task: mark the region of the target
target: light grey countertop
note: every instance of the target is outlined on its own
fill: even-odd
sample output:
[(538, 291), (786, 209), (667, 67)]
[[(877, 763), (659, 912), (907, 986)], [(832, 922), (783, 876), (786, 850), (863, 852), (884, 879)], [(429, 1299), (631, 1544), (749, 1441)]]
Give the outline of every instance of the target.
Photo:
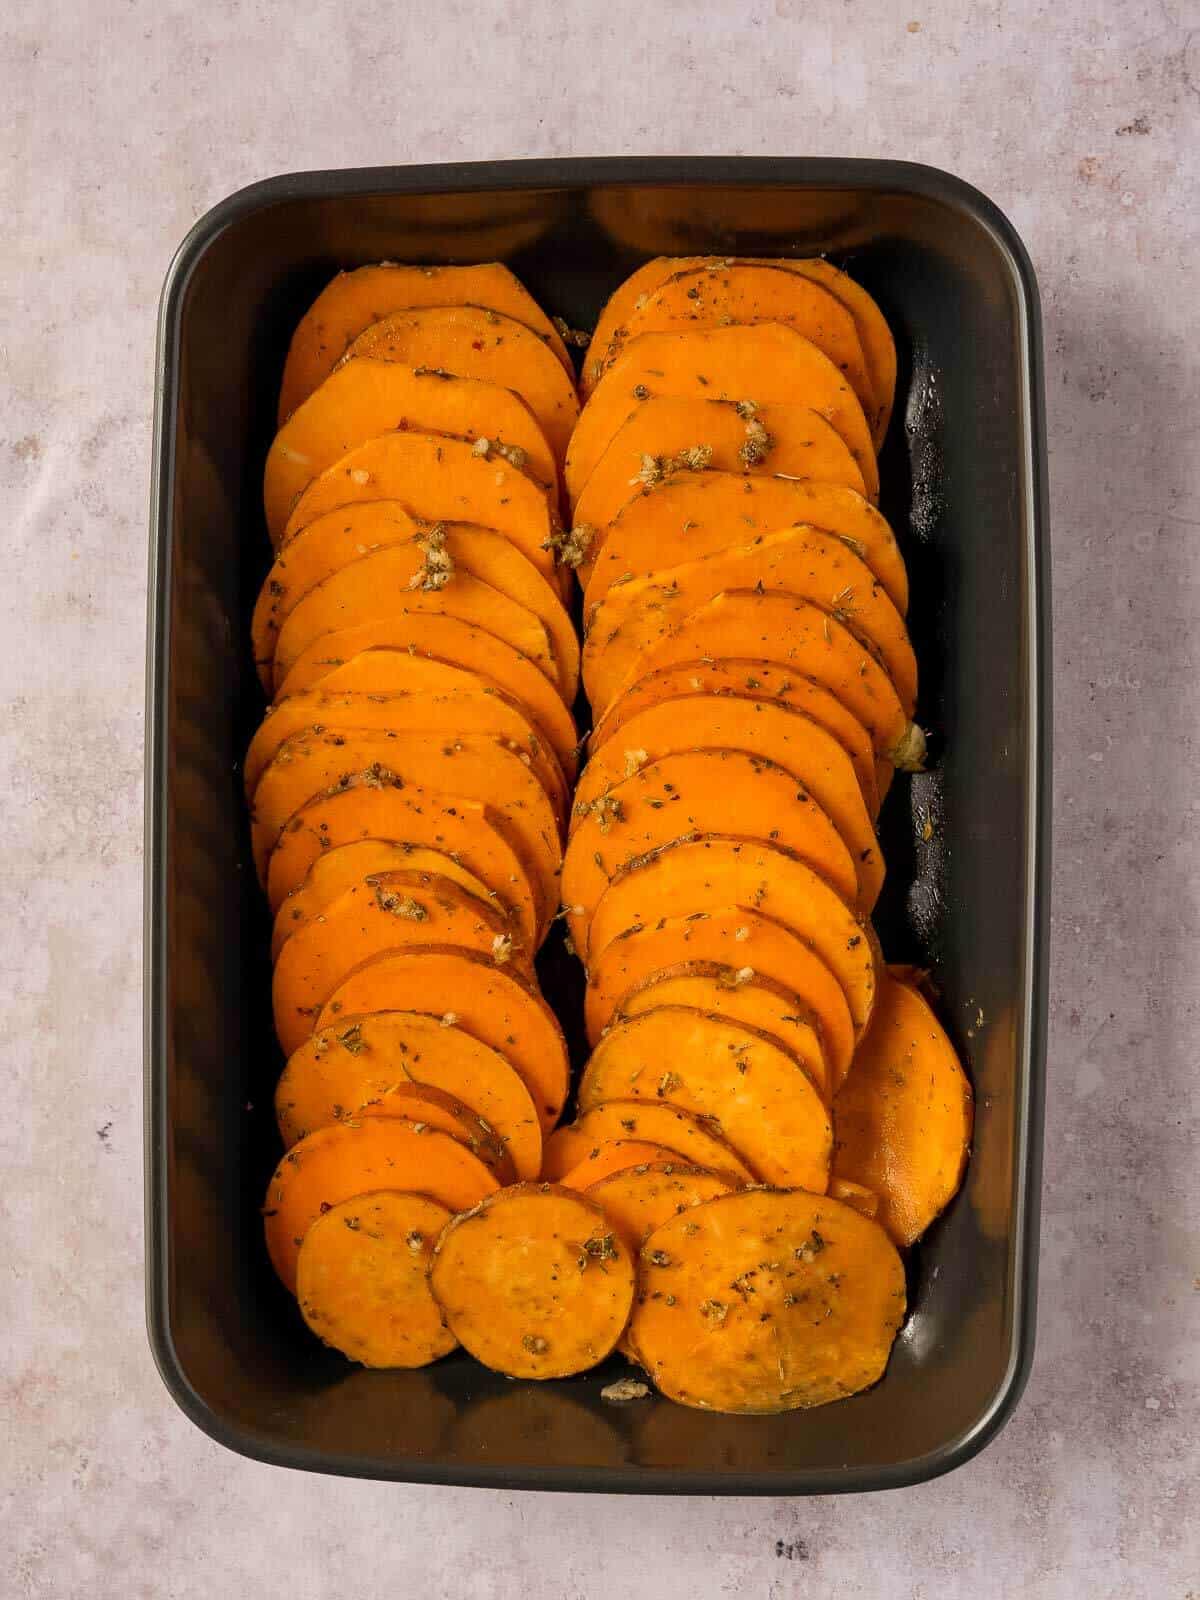
[[(8, 579), (0, 588), (3, 723), (3, 1118), (0, 1122), (3, 1402), (0, 1412), (0, 1593), (25, 1597), (419, 1596), (423, 1599), (827, 1595), (886, 1600), (1200, 1596), (1196, 1442), (1200, 1268), (1196, 1202), (1200, 556), (1200, 182), (1200, 14), (1181, 0), (1062, 0), (1060, 4), (785, 0), (586, 4), (447, 0), (440, 8), (127, 0), (9, 0), (1, 25), (0, 522)], [(146, 525), (155, 300), (172, 248), (205, 208), (244, 183), (287, 169), (462, 158), (675, 152), (897, 156), (944, 166), (981, 187), (1011, 215), (1039, 270), (1045, 313), (1052, 493), (1055, 706), (1053, 951), (1041, 1319), (1037, 1359), (1023, 1404), (996, 1444), (955, 1475), (908, 1492), (846, 1500), (647, 1501), (413, 1488), (311, 1477), (250, 1464), (208, 1441), (174, 1408), (154, 1370), (143, 1331), (141, 1121), (141, 826)]]

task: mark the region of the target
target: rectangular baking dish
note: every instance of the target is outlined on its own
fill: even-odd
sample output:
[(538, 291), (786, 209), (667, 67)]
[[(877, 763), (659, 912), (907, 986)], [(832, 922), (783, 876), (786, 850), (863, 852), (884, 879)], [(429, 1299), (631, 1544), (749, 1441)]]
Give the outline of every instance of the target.
[[(1034, 1335), (1048, 925), (1048, 567), (1042, 361), (1037, 286), (1025, 251), (1005, 217), (976, 190), (933, 168), (877, 161), (730, 159), (570, 160), (312, 173), (275, 179), (237, 193), (200, 220), (179, 249), (162, 292), (157, 363), (148, 667), (146, 965), (147, 1274), (149, 1339), (168, 1390), (196, 1424), (233, 1450), (280, 1465), (376, 1478), (511, 1488), (779, 1495), (871, 1490), (917, 1482), (969, 1460), (1003, 1425), (1024, 1386)], [(699, 1414), (654, 1398), (620, 1406), (600, 1399), (621, 1361), (567, 1383), (515, 1385), (458, 1356), (413, 1374), (356, 1370), (312, 1340), (267, 1265), (257, 1210), (278, 1151), (270, 1098), (280, 1063), (270, 1024), (266, 920), (251, 866), (238, 763), (262, 705), (248, 647), (247, 618), (268, 560), (259, 489), (286, 341), (302, 310), (335, 269), (385, 258), (436, 262), (506, 259), (549, 311), (587, 329), (611, 288), (649, 254), (831, 254), (876, 294), (896, 333), (901, 362), (897, 409), (883, 457), (884, 505), (911, 563), (913, 633), (922, 669), (921, 721), (932, 731), (933, 771), (896, 784), (884, 812), (890, 878), (878, 918), (887, 957), (931, 968), (946, 1022), (971, 1067), (978, 1107), (974, 1152), (962, 1194), (912, 1255), (909, 1318), (883, 1381), (867, 1394), (813, 1412), (758, 1419)], [(579, 982), (564, 960), (549, 957), (543, 983), (578, 1042)]]

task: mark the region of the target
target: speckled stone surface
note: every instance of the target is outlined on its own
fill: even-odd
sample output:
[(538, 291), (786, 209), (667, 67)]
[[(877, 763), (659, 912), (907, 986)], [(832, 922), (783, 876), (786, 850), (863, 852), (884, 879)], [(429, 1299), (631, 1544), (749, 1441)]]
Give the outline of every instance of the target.
[[(1200, 277), (1200, 14), (1180, 0), (1059, 0), (1059, 4), (802, 0), (584, 5), (450, 0), (431, 8), (128, 0), (8, 0), (0, 26), (3, 246), (0, 252), (0, 526), (8, 580), (0, 587), (3, 1045), (0, 1592), (15, 1599), (103, 1595), (205, 1600), (214, 1595), (505, 1597), (826, 1595), (934, 1599), (1200, 1596), (1196, 1434), (1200, 1281), (1196, 1174), (1200, 561)], [(1040, 1345), (1026, 1400), (999, 1442), (958, 1474), (910, 1492), (845, 1501), (630, 1501), (395, 1487), (292, 1475), (229, 1456), (182, 1418), (155, 1375), (143, 1331), (140, 1031), (141, 793), (145, 541), (155, 298), (172, 248), (199, 213), (240, 184), (286, 169), (412, 160), (677, 151), (900, 156), (948, 167), (992, 194), (1028, 241), (1044, 293), (1052, 454), (1056, 706), (1054, 952)]]

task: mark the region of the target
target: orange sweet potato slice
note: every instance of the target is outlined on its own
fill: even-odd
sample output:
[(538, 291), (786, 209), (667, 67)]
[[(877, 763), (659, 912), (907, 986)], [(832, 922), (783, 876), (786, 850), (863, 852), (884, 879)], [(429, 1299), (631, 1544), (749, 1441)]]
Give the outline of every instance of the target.
[(543, 623), (532, 613), (464, 571), (450, 588), (433, 594), (415, 590), (403, 603), (403, 609), (382, 617), (352, 623), (315, 638), (284, 671), (275, 664), (276, 695), (283, 695), (305, 689), (365, 649), (386, 648), (419, 651), (419, 641), (429, 637), (443, 619), (489, 634), (531, 663), (561, 700), (563, 691), (559, 665)]
[(639, 1140), (668, 1149), (672, 1159), (729, 1175), (740, 1182), (754, 1182), (754, 1175), (739, 1155), (711, 1129), (711, 1124), (665, 1100), (609, 1099), (577, 1117), (576, 1121), (556, 1129), (545, 1144), (542, 1177), (557, 1182), (603, 1143), (614, 1140)]
[(392, 430), (458, 437), (472, 442), (486, 439), (497, 457), (524, 463), (531, 475), (557, 496), (557, 466), (545, 436), (527, 404), (509, 389), (481, 380), (365, 358), (348, 363), (331, 374), (281, 427), (269, 451), (264, 474), (264, 507), (269, 532), (277, 540), (296, 501), (309, 483), (354, 448)]
[(757, 979), (769, 979), (798, 994), (816, 1019), (835, 1085), (843, 1081), (850, 1066), (856, 1038), (846, 994), (831, 970), (799, 935), (763, 913), (732, 905), (705, 913), (664, 916), (645, 928), (629, 928), (589, 965), (585, 1010), (587, 1034), (593, 1044), (638, 988), (678, 969), (680, 963), (711, 962), (736, 973), (750, 966)]
[(880, 1226), (828, 1197), (792, 1191), (747, 1190), (706, 1201), (663, 1223), (644, 1243), (639, 1261), (639, 1290), (629, 1333), (638, 1356), (661, 1393), (681, 1404), (721, 1412), (761, 1414), (821, 1405), (868, 1388), (881, 1377), (905, 1310), (905, 1278), (900, 1257)]
[(659, 257), (645, 264), (616, 290), (602, 311), (583, 363), (581, 390), (586, 398), (603, 371), (602, 355), (609, 347), (617, 329), (625, 323), (638, 306), (677, 273), (707, 267), (724, 267), (731, 259), (743, 264), (768, 266), (805, 276), (831, 292), (853, 317), (871, 381), (872, 405), (869, 410), (876, 448), (882, 443), (892, 408), (896, 377), (896, 354), (891, 332), (874, 299), (854, 279), (821, 257), (796, 260), (761, 258)]
[(363, 502), (398, 501), (421, 523), (460, 522), (488, 528), (505, 535), (562, 594), (568, 587), (552, 551), (559, 531), (557, 516), (544, 488), (526, 473), (502, 459), (488, 459), (467, 441), (441, 436), (392, 431), (356, 447), (310, 483), (291, 512), (279, 543), (280, 547), (318, 517), (342, 507)]
[(264, 771), (287, 740), (317, 730), (328, 732), (436, 733), (493, 735), (515, 752), (540, 783), (557, 817), (565, 817), (568, 791), (564, 775), (552, 751), (537, 738), (521, 708), (498, 693), (489, 694), (483, 688), (463, 689), (443, 695), (405, 691), (383, 695), (360, 692), (329, 693), (322, 688), (283, 698), (270, 708), (254, 737), (245, 758), (245, 787), (251, 798)]
[(652, 488), (634, 492), (611, 523), (595, 528), (580, 567), (589, 609), (604, 598), (614, 583), (708, 556), (797, 523), (816, 526), (844, 540), (870, 569), (902, 614), (908, 607), (908, 583), (904, 560), (889, 523), (862, 495), (840, 483), (823, 482), (803, 477), (704, 470), (678, 473)]
[[(365, 503), (329, 513), (306, 527), (281, 551), (261, 593), (251, 630), (260, 671), (274, 660), (278, 639), (297, 606), (319, 591), (330, 608), (340, 592), (347, 600), (346, 621), (361, 622), (380, 614), (379, 593), (363, 594), (363, 579), (396, 587), (405, 601), (409, 590), (451, 599), (463, 574), (469, 574), (534, 614), (550, 637), (565, 696), (573, 700), (578, 681), (579, 644), (558, 592), (503, 535), (467, 524), (444, 523), (434, 528), (416, 528), (405, 538), (406, 515), (396, 519), (392, 502)], [(359, 561), (379, 558), (379, 567), (360, 567)], [(392, 597), (382, 613), (395, 612), (396, 598)], [(382, 552), (389, 552), (386, 574)], [(350, 587), (339, 592), (337, 580)]]
[(295, 1292), (298, 1255), (306, 1233), (326, 1208), (387, 1185), (427, 1194), (452, 1212), (464, 1211), (498, 1189), (498, 1182), (486, 1165), (463, 1144), (440, 1130), (419, 1131), (410, 1120), (397, 1117), (373, 1117), (320, 1129), (291, 1148), (281, 1160), (269, 1184), (264, 1209), (266, 1243), (273, 1266), (288, 1290)]
[(632, 1252), (637, 1253), (649, 1235), (671, 1218), (694, 1206), (740, 1187), (728, 1174), (666, 1159), (611, 1172), (591, 1185), (586, 1193), (601, 1205), (610, 1222)]
[[(845, 844), (857, 876), (858, 893), (841, 885), (844, 893), (868, 909), (875, 904), (883, 881), (884, 862), (858, 778), (843, 748), (830, 733), (802, 713), (775, 702), (699, 694), (656, 703), (629, 719), (616, 735), (594, 752), (578, 783), (571, 825), (577, 830), (588, 815), (604, 821), (603, 798), (630, 773), (685, 750), (736, 750), (763, 758), (791, 776), (835, 826)], [(753, 827), (708, 830), (754, 834)], [(802, 818), (793, 827), (805, 826)]]
[(542, 1158), (541, 1123), (528, 1089), (509, 1059), (447, 1019), (418, 1012), (385, 1011), (359, 1016), (346, 1016), (312, 1034), (291, 1056), (276, 1088), (275, 1107), (281, 1137), (288, 1148), (318, 1128), (356, 1117), (367, 1106), (393, 1111), (399, 1091), (412, 1084), (435, 1088), (470, 1106), (501, 1141), (519, 1179), (538, 1177)]
[(384, 263), (339, 273), (322, 292), (299, 323), (290, 345), (281, 386), (278, 420), (284, 421), (329, 375), (357, 336), (380, 318), (398, 310), (429, 306), (473, 305), (490, 309), (522, 322), (552, 350), (568, 375), (573, 371), (570, 358), (554, 325), (506, 266), (497, 262), (457, 266), (413, 266)]
[(902, 704), (911, 709), (917, 701), (917, 664), (904, 622), (868, 567), (837, 537), (807, 525), (796, 525), (740, 545), (609, 589), (604, 600), (587, 612), (582, 672), (588, 696), (599, 715), (624, 687), (637, 681), (645, 655), (693, 610), (724, 591), (744, 588), (805, 598), (836, 618), (885, 664)]
[[(554, 751), (569, 781), (574, 779), (578, 763), (578, 735), (573, 718), (556, 689), (530, 659), (498, 637), (457, 618), (428, 614), (406, 619), (410, 646), (374, 644), (340, 661), (323, 663), (302, 674), (295, 665), (282, 692), (303, 692), (319, 683), (330, 691), (389, 692), (462, 686), (462, 679), (449, 676), (454, 673), (470, 674), (485, 687), (494, 686), (526, 709), (535, 728)], [(337, 630), (325, 643), (342, 638), (349, 630)], [(299, 659), (311, 659), (311, 649)]]
[(506, 919), (488, 903), (469, 895), (451, 880), (420, 872), (392, 871), (372, 876), (342, 893), (323, 912), (284, 944), (274, 969), (272, 997), (276, 1031), (285, 1054), (291, 1054), (314, 1029), (318, 1015), (348, 974), (356, 967), (391, 950), (428, 943), (454, 945), (512, 965), (527, 976), (531, 971), (531, 951), (516, 944)]
[(613, 1233), (601, 1208), (589, 1198), (558, 1186), (526, 1184), (503, 1190), (470, 1212), (452, 1220), (438, 1241), (430, 1271), (430, 1286), (448, 1325), (464, 1347), (484, 1365), (513, 1377), (543, 1379), (567, 1376), (594, 1366), (612, 1351), (626, 1324), (633, 1299), (635, 1275), (631, 1251)]
[[(529, 663), (510, 651), (499, 650), (496, 657), (507, 682), (500, 682), (474, 667), (395, 647), (377, 647), (361, 652), (338, 667), (333, 667), (314, 685), (322, 695), (333, 697), (344, 694), (380, 696), (399, 693), (447, 696), (463, 692), (482, 693), (499, 698), (523, 716), (546, 749), (550, 751), (565, 778), (573, 781), (578, 763), (577, 736), (574, 722), (561, 697)], [(296, 698), (311, 692), (297, 689)], [(481, 658), (484, 652), (466, 652)], [(279, 705), (290, 698), (282, 695)]]
[(655, 704), (701, 694), (780, 704), (809, 718), (832, 735), (848, 754), (871, 816), (878, 815), (879, 799), (874, 752), (866, 730), (828, 688), (774, 663), (727, 657), (686, 662), (648, 674), (615, 700), (593, 730), (588, 743), (594, 753), (621, 731), (635, 715)]
[(516, 850), (499, 814), (491, 806), (407, 782), (390, 769), (377, 764), (344, 774), (345, 781), (302, 804), (289, 819), (270, 856), (266, 883), (271, 910), (277, 915), (288, 897), (304, 883), (319, 857), (342, 846), (368, 840), (396, 841), (402, 848), (427, 848), (451, 855), (470, 874), (484, 884), (489, 895), (516, 920), (525, 943), (536, 943), (541, 935), (540, 902), (520, 853)]
[(654, 925), (666, 907), (683, 914), (717, 910), (734, 904), (761, 911), (797, 932), (816, 952), (843, 987), (859, 1039), (869, 1022), (875, 994), (878, 962), (876, 941), (869, 926), (814, 869), (779, 847), (717, 836), (702, 836), (694, 840), (670, 845), (614, 876), (596, 908), (589, 934), (589, 961), (599, 957), (609, 943), (632, 927)]
[(251, 639), (255, 662), (263, 688), (270, 694), (275, 686), (274, 663), (277, 634), (298, 602), (314, 587), (348, 564), (379, 549), (396, 544), (408, 544), (428, 530), (397, 501), (364, 502), (330, 511), (308, 524), (277, 550), (273, 563), (260, 588), (251, 620)]
[(854, 319), (843, 304), (818, 283), (773, 265), (730, 262), (685, 268), (672, 274), (629, 313), (615, 333), (604, 361), (606, 369), (630, 340), (646, 332), (683, 331), (700, 327), (770, 323), (787, 326), (809, 339), (846, 377), (869, 417), (876, 401)]
[(789, 1052), (777, 1041), (739, 1022), (678, 1006), (663, 1006), (623, 1020), (605, 1032), (592, 1055), (578, 1087), (579, 1107), (585, 1112), (611, 1098), (661, 1099), (707, 1119), (763, 1181), (824, 1191), (828, 1183), (833, 1137), (828, 1108), (812, 1082)]
[(472, 1150), (496, 1176), (501, 1185), (516, 1180), (516, 1172), (505, 1146), (494, 1129), (469, 1105), (458, 1097), (434, 1085), (406, 1081), (396, 1085), (382, 1102), (361, 1107), (358, 1116), (402, 1116), (421, 1128), (428, 1127), (446, 1132)]
[(971, 1088), (954, 1049), (928, 1003), (913, 984), (885, 974), (870, 1029), (858, 1048), (852, 1070), (835, 1101), (838, 1176), (875, 1192), (879, 1198), (878, 1219), (898, 1244), (911, 1245), (946, 1207), (960, 1186), (972, 1132), (973, 1101)]
[(558, 842), (558, 819), (541, 783), (505, 741), (488, 734), (439, 735), (422, 732), (385, 733), (332, 731), (319, 734), (299, 734), (286, 741), (264, 771), (255, 790), (250, 842), (261, 881), (284, 826), (307, 801), (372, 770), (410, 784), (498, 807), (491, 815), (492, 826), (507, 835), (537, 896), (541, 922), (556, 899), (562, 851)]
[(666, 969), (623, 995), (619, 1004), (619, 1017), (633, 1016), (658, 1007), (679, 1005), (717, 1015), (734, 1022), (746, 1024), (779, 1041), (797, 1059), (824, 1099), (831, 1099), (831, 1073), (826, 1059), (819, 1019), (798, 995), (771, 979), (759, 976), (749, 964), (736, 969), (709, 962), (687, 961)]
[(321, 913), (345, 891), (371, 875), (394, 870), (418, 871), (450, 878), (475, 897), (490, 900), (499, 909), (508, 911), (484, 884), (445, 852), (392, 840), (364, 839), (324, 850), (311, 864), (305, 879), (281, 904), (273, 926), (271, 957), (274, 962), (287, 939)]
[(770, 404), (778, 402), (807, 405), (823, 414), (846, 443), (862, 473), (868, 498), (877, 499), (879, 484), (873, 441), (861, 404), (843, 375), (814, 344), (788, 327), (768, 324), (707, 329), (680, 333), (645, 333), (631, 340), (595, 386), (574, 430), (564, 466), (566, 489), (574, 504), (604, 450), (639, 399), (661, 394)]
[(757, 657), (811, 678), (830, 689), (869, 731), (876, 752), (900, 766), (918, 764), (924, 745), (888, 673), (870, 649), (836, 618), (804, 598), (777, 592), (758, 593), (751, 589), (728, 590), (695, 609), (643, 656), (639, 669), (641, 676), (699, 657)]
[(563, 1187), (583, 1192), (606, 1176), (655, 1161), (670, 1161), (673, 1153), (670, 1149), (644, 1140), (619, 1138), (604, 1141), (594, 1147), (559, 1180)]
[(611, 878), (648, 852), (698, 834), (737, 832), (739, 836), (779, 844), (819, 869), (846, 899), (857, 901), (859, 886), (855, 863), (830, 817), (791, 772), (766, 758), (741, 749), (704, 748), (680, 752), (642, 765), (632, 776), (617, 783), (593, 801), (577, 802), (562, 874), (562, 896), (572, 940), (579, 951), (587, 952), (589, 922)]
[(536, 988), (509, 965), (500, 968), (491, 959), (460, 948), (428, 945), (393, 953), (360, 966), (345, 979), (325, 1005), (317, 1021), (317, 1032), (346, 1018), (384, 1011), (423, 1011), (439, 1016), (504, 1056), (510, 1062), (530, 1092), (544, 1131), (549, 1131), (558, 1120), (570, 1085), (566, 1046), (559, 1023)]
[(784, 475), (844, 485), (861, 495), (865, 487), (862, 473), (841, 436), (819, 413), (803, 405), (781, 402), (765, 407), (742, 402), (659, 396), (636, 403), (595, 465), (574, 506), (573, 524), (602, 530), (615, 519), (630, 500), (685, 473), (721, 471), (736, 475)]
[[(518, 643), (529, 637), (527, 615), (519, 615), (512, 624), (513, 606), (532, 616), (545, 631), (558, 682), (565, 699), (572, 701), (578, 684), (579, 648), (574, 629), (554, 590), (503, 537), (482, 531), (444, 527), (423, 538), (371, 552), (341, 567), (302, 596), (283, 621), (275, 640), (275, 672), (281, 682), (297, 659), (314, 640), (344, 627), (420, 609), (453, 611), (465, 578), (474, 579), (473, 594), (487, 600), (496, 617), (491, 630)], [(431, 566), (434, 561), (449, 563), (445, 568)]]
[(357, 337), (343, 358), (348, 364), (363, 356), (475, 378), (514, 391), (527, 403), (557, 459), (562, 459), (579, 411), (574, 381), (543, 343), (520, 322), (499, 313), (468, 305), (396, 311), (372, 324)]
[(452, 1213), (427, 1195), (381, 1190), (341, 1202), (319, 1216), (307, 1232), (297, 1263), (297, 1299), (307, 1325), (323, 1342), (366, 1367), (413, 1368), (424, 1366), (455, 1349), (457, 1342), (446, 1327), (429, 1289), (427, 1272), (434, 1244)]

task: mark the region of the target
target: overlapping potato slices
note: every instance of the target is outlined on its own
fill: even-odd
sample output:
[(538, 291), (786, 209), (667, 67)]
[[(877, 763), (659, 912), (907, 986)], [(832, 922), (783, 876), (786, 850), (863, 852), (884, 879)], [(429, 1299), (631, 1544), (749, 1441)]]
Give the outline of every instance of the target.
[[(288, 1059), (275, 1100), (285, 1153), (267, 1194), (267, 1247), (315, 1334), (365, 1365), (419, 1366), (459, 1348), (509, 1376), (543, 1381), (584, 1371), (618, 1349), (681, 1405), (752, 1414), (826, 1404), (878, 1380), (906, 1308), (901, 1256), (957, 1192), (971, 1133), (971, 1088), (913, 973), (885, 966), (870, 918), (885, 879), (875, 822), (894, 775), (923, 761), (905, 562), (878, 501), (877, 453), (893, 406), (896, 364), (889, 327), (868, 292), (828, 262), (658, 257), (617, 289), (591, 337), (578, 398), (560, 331), (504, 267), (366, 267), (338, 276), (304, 317), (290, 348), (263, 494), (275, 555), (251, 623), (255, 662), (271, 704), (244, 761), (254, 860), (273, 912), (274, 1020)], [(575, 1121), (557, 1125), (572, 1091), (563, 1029), (538, 989), (534, 958), (557, 914), (588, 976), (584, 1022), (592, 1054), (575, 1089)], [(593, 715), (583, 771), (571, 708), (582, 683)], [(584, 626), (582, 650), (569, 612), (578, 581)]]

